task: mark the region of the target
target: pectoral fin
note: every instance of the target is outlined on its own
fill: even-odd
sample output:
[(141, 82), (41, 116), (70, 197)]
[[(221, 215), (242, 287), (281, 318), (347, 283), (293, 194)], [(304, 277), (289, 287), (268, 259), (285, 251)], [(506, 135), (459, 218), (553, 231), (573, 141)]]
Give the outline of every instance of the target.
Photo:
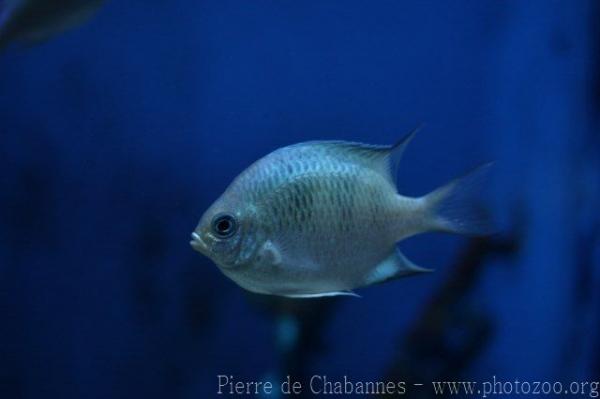
[(368, 285), (380, 283), (395, 279), (423, 273), (428, 273), (433, 271), (432, 269), (424, 268), (416, 265), (405, 257), (399, 250), (394, 249), (394, 251), (383, 261), (374, 268), (371, 273), (367, 276), (366, 285)]
[(259, 250), (258, 255), (257, 262), (267, 265), (274, 266), (281, 264), (282, 260), (282, 255), (279, 249), (272, 241), (268, 240), (263, 245)]

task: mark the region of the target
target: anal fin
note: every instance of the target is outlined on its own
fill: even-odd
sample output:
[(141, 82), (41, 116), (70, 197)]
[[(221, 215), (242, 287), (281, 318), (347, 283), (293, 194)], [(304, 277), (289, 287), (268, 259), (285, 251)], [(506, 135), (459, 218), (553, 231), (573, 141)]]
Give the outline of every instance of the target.
[(408, 259), (398, 250), (394, 248), (394, 251), (371, 271), (366, 280), (366, 285), (376, 284), (399, 278), (406, 277), (413, 275), (433, 272), (433, 269), (424, 268), (416, 265)]

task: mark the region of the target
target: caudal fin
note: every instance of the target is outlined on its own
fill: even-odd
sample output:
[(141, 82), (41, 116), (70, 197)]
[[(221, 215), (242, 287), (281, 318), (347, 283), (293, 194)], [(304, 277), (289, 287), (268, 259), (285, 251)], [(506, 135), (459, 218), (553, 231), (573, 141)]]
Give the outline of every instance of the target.
[(477, 195), (480, 190), (482, 182), (492, 163), (487, 163), (476, 168), (464, 176), (456, 179), (430, 193), (423, 198), (430, 217), (431, 229), (438, 231), (470, 235), (486, 235), (492, 233), (492, 225), (490, 216), (479, 200)]

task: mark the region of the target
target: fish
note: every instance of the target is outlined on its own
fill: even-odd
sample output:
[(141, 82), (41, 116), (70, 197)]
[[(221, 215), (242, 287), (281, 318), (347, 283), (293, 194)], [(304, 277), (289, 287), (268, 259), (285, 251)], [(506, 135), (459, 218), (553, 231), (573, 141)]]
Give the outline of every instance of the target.
[(31, 43), (41, 42), (59, 33), (80, 25), (89, 19), (103, 4), (103, 0), (6, 0), (0, 3), (0, 49), (15, 41)]
[(279, 148), (255, 162), (240, 174), (205, 212), (193, 232), (190, 244), (192, 248), (211, 259), (225, 275), (243, 288), (254, 293), (296, 298), (313, 298), (344, 295), (357, 296), (355, 289), (382, 283), (404, 277), (429, 273), (434, 270), (416, 265), (398, 250), (396, 243), (414, 235), (427, 232), (442, 232), (473, 235), (490, 234), (491, 219), (477, 198), (477, 189), (491, 164), (483, 164), (467, 174), (421, 197), (400, 196), (396, 184), (397, 166), (407, 146), (419, 129), (415, 129), (393, 146), (375, 145), (344, 141), (310, 141)]

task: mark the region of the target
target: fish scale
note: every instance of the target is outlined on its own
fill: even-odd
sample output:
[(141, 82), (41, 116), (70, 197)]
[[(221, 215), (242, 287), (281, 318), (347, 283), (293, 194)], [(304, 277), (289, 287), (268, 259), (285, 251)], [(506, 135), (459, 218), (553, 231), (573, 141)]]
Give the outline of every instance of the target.
[[(346, 160), (336, 159), (336, 154), (328, 143), (322, 144), (309, 143), (302, 147), (294, 146), (283, 149), (273, 154), (269, 170), (264, 174), (268, 180), (264, 182), (265, 187), (277, 187), (267, 195), (265, 190), (260, 189), (253, 195), (265, 211), (262, 219), (266, 229), (277, 238), (289, 257), (298, 263), (295, 268), (303, 268), (325, 263), (330, 266), (321, 270), (320, 277), (340, 281), (340, 270), (352, 270), (352, 274), (344, 273), (343, 289), (349, 289), (353, 283), (365, 278), (374, 263), (384, 259), (395, 242), (394, 234), (395, 226), (386, 222), (398, 210), (396, 189), (377, 171), (363, 167), (352, 158)], [(366, 240), (374, 242), (373, 251), (364, 251), (356, 244)], [(238, 189), (246, 190), (244, 181), (252, 182), (255, 171), (249, 170)], [(341, 254), (349, 255), (361, 265), (353, 265)], [(304, 222), (300, 216), (304, 213), (307, 218)], [(308, 151), (311, 147), (318, 146), (314, 151)], [(269, 209), (278, 210), (269, 213)], [(304, 207), (303, 203), (312, 204)]]

